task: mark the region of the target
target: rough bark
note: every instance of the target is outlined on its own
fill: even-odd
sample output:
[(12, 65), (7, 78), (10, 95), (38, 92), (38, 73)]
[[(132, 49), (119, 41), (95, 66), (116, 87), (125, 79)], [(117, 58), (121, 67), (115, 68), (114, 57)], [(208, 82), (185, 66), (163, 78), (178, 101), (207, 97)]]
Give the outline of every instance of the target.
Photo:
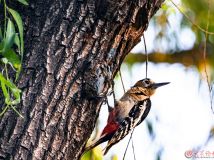
[(102, 103), (104, 99), (99, 95), (105, 95), (109, 89), (112, 79), (118, 70), (124, 58), (134, 46), (138, 43), (143, 32), (148, 27), (148, 22), (151, 17), (161, 5), (162, 0), (122, 0), (118, 1), (114, 0), (54, 0), (39, 0), (35, 1), (29, 1), (29, 8), (19, 8), (24, 15), (25, 26), (25, 52), (23, 68), (18, 84), (22, 91), (22, 103), (17, 107), (24, 117), (24, 119), (20, 118), (12, 111), (8, 111), (4, 116), (0, 118), (0, 159), (70, 159), (74, 160), (78, 159), (84, 148), (84, 146), (93, 130)]

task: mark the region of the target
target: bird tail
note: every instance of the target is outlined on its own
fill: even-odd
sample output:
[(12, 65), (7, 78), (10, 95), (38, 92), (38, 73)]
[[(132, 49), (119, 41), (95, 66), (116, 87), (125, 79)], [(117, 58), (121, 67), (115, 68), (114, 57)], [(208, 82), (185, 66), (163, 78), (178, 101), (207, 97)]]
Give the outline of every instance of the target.
[(101, 138), (97, 140), (90, 145), (86, 147), (85, 147), (84, 151), (81, 155), (80, 160), (82, 156), (83, 157), (84, 154), (90, 150), (97, 146), (101, 143), (102, 143), (102, 139)]
[(111, 147), (106, 146), (108, 147), (106, 147), (103, 149), (104, 155), (106, 155), (110, 148)]
[(91, 144), (85, 148), (85, 152), (86, 152), (94, 148), (100, 144), (108, 140), (105, 140), (105, 137), (101, 137), (97, 140), (96, 140)]
[(101, 136), (99, 139), (98, 139), (93, 142), (91, 143), (93, 144), (88, 145), (90, 146), (85, 147), (84, 153), (83, 154), (90, 150), (94, 148), (100, 144), (108, 140), (108, 136), (106, 135)]
[(102, 136), (97, 140), (96, 140), (90, 145), (86, 147), (82, 155), (81, 156), (81, 157), (88, 151), (94, 148), (100, 144), (109, 140), (112, 136), (112, 134), (108, 135), (104, 135)]
[(115, 143), (111, 143), (111, 144), (108, 143), (106, 147), (103, 149), (104, 155), (106, 155), (109, 150)]

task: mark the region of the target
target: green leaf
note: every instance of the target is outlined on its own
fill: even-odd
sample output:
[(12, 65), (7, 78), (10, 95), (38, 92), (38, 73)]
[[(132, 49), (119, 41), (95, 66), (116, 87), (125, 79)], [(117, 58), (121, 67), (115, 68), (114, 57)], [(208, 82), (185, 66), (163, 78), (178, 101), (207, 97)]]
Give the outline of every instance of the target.
[(21, 70), (22, 68), (20, 64), (20, 68), (17, 70), (16, 75), (15, 81), (17, 81), (21, 72)]
[(4, 47), (4, 43), (3, 40), (0, 44), (0, 55), (2, 52)]
[(9, 18), (8, 20), (7, 27), (6, 36), (4, 40), (3, 38), (3, 46), (4, 46), (2, 51), (3, 53), (10, 49), (14, 42), (15, 35), (15, 31), (13, 23)]
[(21, 17), (18, 12), (10, 8), (7, 8), (9, 12), (10, 12), (14, 19), (18, 27), (20, 39), (20, 44), (21, 48), (20, 46), (20, 51), (21, 55), (23, 55), (24, 49), (23, 33), (23, 22), (21, 18)]
[(91, 160), (92, 151), (89, 151), (87, 152), (82, 156), (80, 160)]
[(164, 3), (161, 5), (161, 9), (164, 9), (162, 10), (167, 11), (169, 7), (166, 3)]
[(28, 5), (28, 2), (25, 0), (16, 0), (19, 2), (25, 5)]
[(7, 106), (3, 108), (2, 112), (0, 113), (0, 117), (4, 115), (5, 111), (6, 112), (9, 107), (8, 104)]
[(6, 80), (0, 72), (0, 78), (2, 91), (5, 98), (5, 103), (8, 104), (10, 100), (10, 97), (7, 89), (5, 83)]
[(21, 62), (19, 56), (15, 53), (13, 49), (11, 49), (6, 52), (2, 54), (6, 59), (7, 57), (7, 59), (12, 65), (12, 66), (18, 70), (20, 70), (21, 66)]
[(2, 29), (0, 27), (0, 40), (4, 39), (3, 38)]
[(18, 34), (16, 34), (15, 37), (14, 42), (17, 46), (19, 51), (19, 53), (21, 53), (20, 42), (20, 40)]
[[(0, 78), (1, 86), (5, 99), (5, 103), (8, 105), (15, 105), (19, 103), (20, 103), (20, 98), (21, 90), (17, 88), (15, 84), (14, 84), (9, 80), (5, 79), (5, 78), (0, 72)], [(10, 96), (7, 89), (8, 87), (12, 92), (15, 99), (12, 102)]]
[(100, 146), (98, 146), (92, 149), (92, 153), (94, 160), (102, 160), (103, 159), (103, 155), (102, 150)]

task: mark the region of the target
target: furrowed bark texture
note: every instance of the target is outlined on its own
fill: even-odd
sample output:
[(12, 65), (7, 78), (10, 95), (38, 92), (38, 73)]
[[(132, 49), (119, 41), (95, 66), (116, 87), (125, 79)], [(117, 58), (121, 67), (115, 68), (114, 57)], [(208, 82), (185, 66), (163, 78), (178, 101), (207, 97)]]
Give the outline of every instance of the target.
[(0, 159), (22, 159), (26, 160), (33, 159), (64, 159), (77, 160), (84, 149), (84, 146), (93, 130), (102, 103), (104, 99), (101, 95), (105, 95), (110, 87), (114, 76), (118, 70), (124, 58), (129, 52), (139, 41), (144, 31), (148, 25), (148, 21), (161, 5), (162, 0), (135, 0), (131, 1), (127, 0), (65, 0), (39, 0), (29, 2), (29, 7), (25, 8), (20, 8), (20, 12), (24, 14), (25, 28), (25, 50), (23, 70), (17, 85), (23, 90), (21, 104), (17, 107), (24, 117), (24, 119), (20, 118), (12, 111), (8, 111), (4, 116), (0, 118)]

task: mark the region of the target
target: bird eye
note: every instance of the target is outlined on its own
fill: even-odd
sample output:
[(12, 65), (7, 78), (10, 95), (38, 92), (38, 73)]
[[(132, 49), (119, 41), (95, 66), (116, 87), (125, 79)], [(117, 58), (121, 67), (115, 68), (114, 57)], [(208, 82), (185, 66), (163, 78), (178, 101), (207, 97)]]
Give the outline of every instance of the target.
[(150, 81), (148, 80), (143, 81), (147, 84), (150, 84)]

